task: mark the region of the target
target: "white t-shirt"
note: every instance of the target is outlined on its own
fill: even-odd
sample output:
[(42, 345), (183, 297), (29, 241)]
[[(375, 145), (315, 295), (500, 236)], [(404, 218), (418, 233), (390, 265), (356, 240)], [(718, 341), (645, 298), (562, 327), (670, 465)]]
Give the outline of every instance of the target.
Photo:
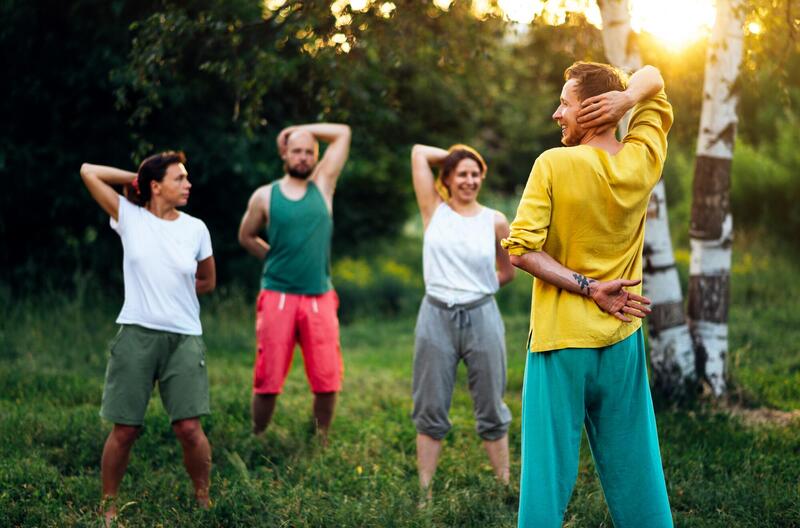
[(136, 324), (147, 328), (189, 335), (203, 335), (199, 315), (199, 303), (196, 292), (195, 277), (198, 262), (213, 255), (209, 231), (202, 221), (180, 211), (177, 219), (170, 221), (159, 218), (144, 208), (135, 205), (120, 196), (119, 203), (118, 221), (110, 218), (110, 225), (120, 236), (123, 247), (124, 304), (116, 322), (120, 324)]
[(435, 211), (424, 234), (423, 249), (423, 272), (426, 294), (449, 305), (458, 304), (466, 304), (497, 292), (499, 285), (496, 270), (496, 237), (494, 225), (495, 211), (484, 206), (479, 214), (469, 217), (458, 214), (447, 203), (441, 203)]

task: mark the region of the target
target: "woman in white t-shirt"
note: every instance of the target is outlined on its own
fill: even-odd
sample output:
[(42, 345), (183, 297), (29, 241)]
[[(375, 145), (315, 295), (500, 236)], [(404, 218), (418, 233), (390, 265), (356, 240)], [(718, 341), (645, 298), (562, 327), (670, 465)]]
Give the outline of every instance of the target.
[[(209, 413), (208, 379), (197, 295), (212, 291), (217, 281), (209, 231), (202, 221), (178, 210), (187, 203), (191, 187), (182, 152), (165, 152), (145, 158), (136, 173), (99, 165), (82, 164), (80, 174), (91, 195), (109, 216), (111, 226), (120, 236), (123, 247), (124, 304), (116, 322), (122, 326), (111, 344), (100, 415), (114, 424), (104, 446), (101, 466), (103, 495), (103, 512), (107, 525), (116, 515), (115, 497), (128, 463), (131, 448), (141, 430), (147, 405), (156, 382), (165, 409), (184, 451), (184, 463), (193, 483), (198, 506), (208, 507), (209, 474), (211, 463), (211, 450), (198, 418)], [(127, 198), (115, 192), (114, 185), (124, 185)]]
[[(425, 231), (423, 246), (423, 270), (425, 290), (416, 325), (413, 376), (414, 421), (417, 431), (417, 458), (420, 484), (427, 500), (431, 497), (431, 482), (437, 466), (442, 440), (451, 426), (448, 415), (459, 361), (463, 360), (467, 367), (477, 431), (482, 440), (497, 478), (506, 485), (509, 480), (508, 429), (512, 416), (503, 400), (506, 382), (506, 361), (504, 325), (493, 295), (499, 288), (513, 279), (514, 269), (499, 242), (510, 233), (508, 221), (502, 213), (483, 206), (476, 200), (486, 173), (485, 160), (473, 149), (464, 145), (455, 145), (448, 150), (416, 144), (411, 155), (413, 184)], [(439, 178), (434, 177), (432, 166), (440, 166)]]

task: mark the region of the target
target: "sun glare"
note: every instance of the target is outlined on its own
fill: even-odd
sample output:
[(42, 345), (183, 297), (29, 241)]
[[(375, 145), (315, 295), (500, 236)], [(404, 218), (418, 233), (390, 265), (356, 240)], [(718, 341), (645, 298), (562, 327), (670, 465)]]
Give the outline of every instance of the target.
[(631, 25), (634, 31), (639, 32), (643, 31), (651, 34), (668, 46), (678, 50), (698, 40), (709, 33), (713, 25), (715, 17), (715, 8), (713, 0), (673, 0), (666, 2), (659, 0), (633, 0), (631, 7)]
[(357, 11), (365, 11), (369, 6), (370, 2), (367, 0), (350, 0), (350, 6), (352, 10)]
[[(708, 34), (713, 24), (715, 16), (714, 0), (672, 0), (668, 2), (661, 0), (631, 0), (631, 25), (634, 31), (650, 33), (670, 48), (680, 49)], [(539, 16), (546, 24), (557, 25), (565, 22), (568, 13), (582, 13), (590, 24), (601, 27), (600, 11), (595, 0), (498, 0), (498, 5), (507, 19), (526, 25)], [(448, 5), (452, 2), (445, 0)]]
[(532, 1), (508, 0), (499, 0), (498, 5), (508, 19), (518, 23), (528, 24), (543, 11), (544, 5), (542, 2)]
[[(638, 33), (645, 32), (652, 35), (667, 47), (678, 51), (709, 34), (715, 19), (715, 0), (630, 0), (631, 28)], [(538, 18), (541, 23), (555, 26), (565, 23), (571, 14), (581, 14), (592, 26), (601, 27), (602, 21), (597, 0), (458, 0), (468, 3), (474, 16), (481, 19), (494, 16), (502, 16), (516, 24), (527, 25)], [(390, 0), (332, 0), (330, 8), (336, 20), (335, 27), (340, 28), (349, 26), (353, 19), (351, 13), (368, 11), (375, 4), (380, 15), (388, 19), (398, 7)], [(288, 0), (262, 0), (267, 10), (275, 11), (284, 7)], [(456, 0), (433, 0), (433, 4), (442, 11), (448, 11)], [(754, 20), (748, 24), (747, 29), (750, 34), (759, 34), (763, 27)], [(350, 11), (345, 10), (349, 5)]]
[(453, 0), (433, 0), (433, 3), (440, 9), (444, 11), (450, 10), (449, 9), (450, 5), (452, 4)]
[(750, 22), (747, 27), (749, 32), (750, 33), (756, 35), (760, 34), (762, 31), (762, 26), (757, 22)]

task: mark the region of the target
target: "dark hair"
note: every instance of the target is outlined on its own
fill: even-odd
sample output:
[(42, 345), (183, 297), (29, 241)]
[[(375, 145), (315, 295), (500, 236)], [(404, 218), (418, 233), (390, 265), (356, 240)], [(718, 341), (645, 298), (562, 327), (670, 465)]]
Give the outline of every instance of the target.
[(482, 175), (485, 175), (487, 168), (486, 162), (476, 150), (466, 145), (460, 144), (452, 145), (448, 150), (448, 154), (442, 162), (440, 167), (439, 178), (442, 182), (448, 177), (461, 161), (465, 159), (472, 159), (479, 165)]
[(151, 188), (150, 184), (152, 181), (161, 182), (163, 179), (169, 166), (178, 163), (186, 163), (186, 155), (181, 151), (165, 151), (148, 157), (141, 163), (137, 172), (136, 185), (133, 189), (129, 189), (127, 193), (128, 199), (135, 204), (140, 206), (144, 206), (151, 200)]
[(610, 91), (620, 91), (624, 90), (627, 84), (627, 76), (620, 70), (610, 65), (601, 63), (577, 61), (565, 70), (564, 75), (565, 80), (574, 79), (577, 81), (577, 94), (580, 101)]

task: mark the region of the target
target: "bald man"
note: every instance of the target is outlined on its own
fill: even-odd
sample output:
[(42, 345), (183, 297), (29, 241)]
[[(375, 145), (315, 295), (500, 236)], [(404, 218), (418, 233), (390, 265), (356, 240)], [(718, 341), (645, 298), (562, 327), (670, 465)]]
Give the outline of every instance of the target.
[[(291, 364), (295, 345), (301, 344), (306, 374), (314, 396), (313, 411), (317, 432), (323, 445), (327, 445), (327, 435), (334, 413), (336, 395), (341, 388), (343, 365), (339, 344), (338, 299), (330, 280), (330, 247), (332, 231), (332, 205), (336, 182), (348, 157), (351, 134), (348, 125), (323, 123), (287, 127), (277, 137), (279, 153), (284, 163), (284, 175), (281, 179), (258, 188), (251, 196), (239, 230), (239, 242), (248, 252), (264, 261), (261, 288), (256, 307), (256, 327), (257, 349), (254, 371), (252, 410), (254, 434), (260, 435), (269, 424)], [(319, 162), (319, 141), (329, 143)], [(266, 226), (266, 240), (260, 235)]]

